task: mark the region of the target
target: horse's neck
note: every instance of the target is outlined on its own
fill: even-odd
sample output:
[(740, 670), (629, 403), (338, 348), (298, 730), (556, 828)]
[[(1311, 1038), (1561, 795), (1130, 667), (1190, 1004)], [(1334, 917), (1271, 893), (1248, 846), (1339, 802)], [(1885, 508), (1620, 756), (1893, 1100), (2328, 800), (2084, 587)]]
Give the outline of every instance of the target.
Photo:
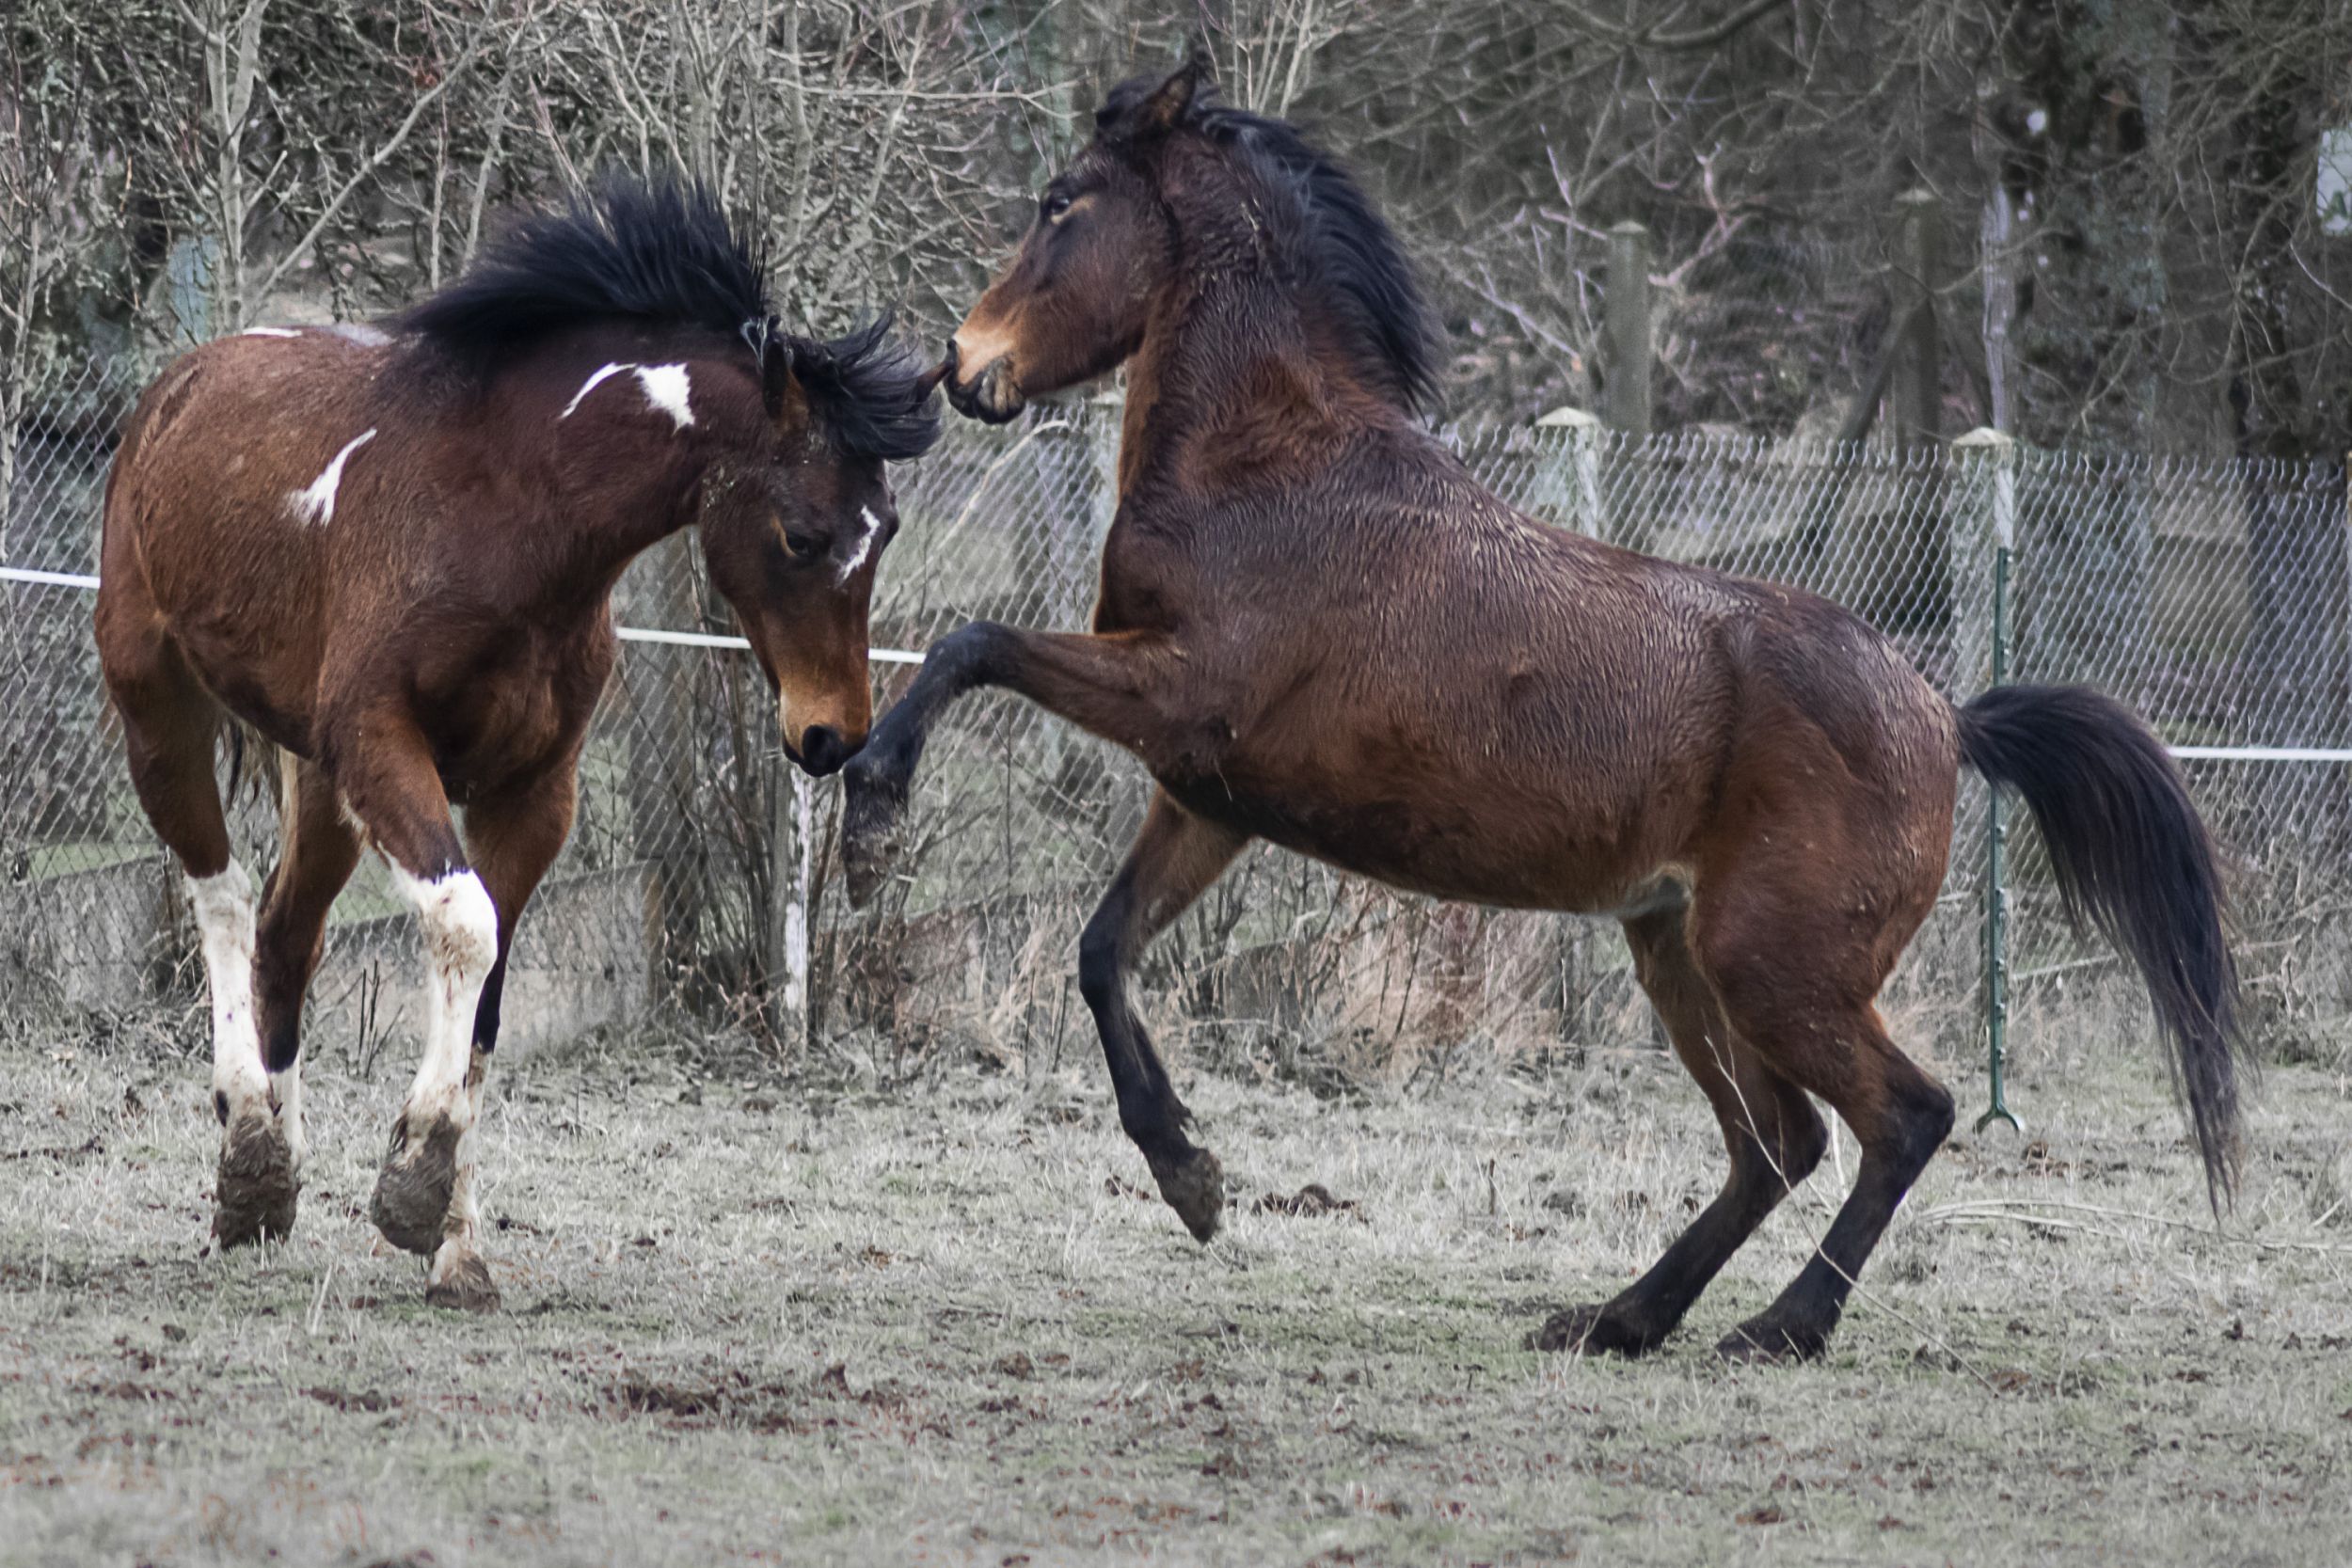
[(1383, 406), (1340, 356), (1320, 347), (1298, 305), (1268, 276), (1229, 277), (1210, 289), (1190, 288), (1155, 304), (1141, 346), (1129, 361), (1118, 473), (1120, 499), (1174, 473), (1213, 474), (1227, 468), (1234, 455), (1263, 457), (1282, 450), (1298, 456), (1346, 433)]

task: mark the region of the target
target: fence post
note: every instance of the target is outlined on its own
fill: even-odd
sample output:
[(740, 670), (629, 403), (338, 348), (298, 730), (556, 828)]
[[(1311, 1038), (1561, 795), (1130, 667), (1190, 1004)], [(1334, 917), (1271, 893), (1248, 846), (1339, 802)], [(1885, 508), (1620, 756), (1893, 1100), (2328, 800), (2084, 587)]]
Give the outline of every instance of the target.
[(1630, 444), (1638, 444), (1651, 434), (1652, 307), (1649, 282), (1653, 245), (1649, 230), (1639, 222), (1626, 219), (1609, 229), (1605, 327), (1610, 350), (1604, 397), (1606, 420), (1612, 428), (1625, 433)]
[(1936, 440), (1940, 435), (1940, 336), (1935, 311), (1935, 285), (1939, 261), (1942, 211), (1939, 198), (1925, 189), (1913, 189), (1896, 200), (1897, 241), (1892, 292), (1897, 319), (1901, 324), (1893, 399), (1898, 442), (1906, 449)]
[(1537, 417), (1534, 427), (1540, 432), (1559, 431), (1556, 451), (1551, 440), (1538, 436), (1538, 450), (1544, 459), (1531, 491), (1529, 510), (1570, 531), (1594, 538), (1605, 537), (1600, 464), (1606, 436), (1601, 420), (1589, 411), (1564, 405)]
[[(2017, 447), (2011, 436), (1980, 427), (1954, 442), (1960, 483), (1951, 527), (1951, 633), (1954, 657), (1953, 696), (1960, 701), (2007, 680), (2010, 571), (2017, 522)], [(2023, 1131), (2005, 1101), (2005, 1061), (2009, 975), (2007, 947), (2009, 907), (2005, 862), (2007, 827), (2005, 802), (1999, 790), (1987, 784), (1982, 952), (1988, 1061), (1989, 1105), (1974, 1125), (1979, 1132), (1997, 1120)]]
[(779, 752), (772, 754), (773, 786), (771, 791), (770, 954), (768, 967), (772, 1029), (779, 1044), (789, 1054), (802, 1054), (810, 1038), (810, 905), (813, 877), (812, 800), (809, 780)]

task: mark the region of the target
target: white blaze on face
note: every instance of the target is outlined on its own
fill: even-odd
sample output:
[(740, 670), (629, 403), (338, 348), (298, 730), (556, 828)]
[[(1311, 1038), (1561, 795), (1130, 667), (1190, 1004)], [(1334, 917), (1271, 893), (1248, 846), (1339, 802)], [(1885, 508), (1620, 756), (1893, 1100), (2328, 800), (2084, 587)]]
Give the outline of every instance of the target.
[(249, 1115), (268, 1116), (268, 1093), (254, 1004), (255, 901), (251, 882), (242, 866), (232, 860), (222, 871), (209, 878), (190, 879), (189, 884), (211, 994), (213, 1023), (213, 1088), (227, 1102), (230, 1126)]
[(690, 405), (690, 381), (686, 365), (682, 363), (634, 367), (635, 372), (649, 404), (669, 415), (680, 430), (696, 422)]
[(358, 450), (374, 437), (377, 432), (371, 428), (353, 439), (339, 451), (317, 478), (305, 489), (292, 493), (289, 503), (296, 518), (323, 527), (332, 521), (341, 480), (346, 464)]
[(426, 960), (427, 1017), (425, 1050), (404, 1110), (412, 1139), (422, 1138), (437, 1119), (449, 1119), (461, 1132), (471, 1126), (471, 1104), (464, 1087), (471, 1057), (474, 1017), (479, 995), (498, 954), (499, 921), (495, 906), (477, 876), (466, 868), (428, 879), (418, 878), (387, 857), (393, 882), (418, 911)]
[(869, 508), (861, 507), (861, 515), (865, 528), (853, 551), (843, 560), (836, 576), (836, 582), (846, 584), (856, 571), (865, 563), (882, 527), (882, 522)]

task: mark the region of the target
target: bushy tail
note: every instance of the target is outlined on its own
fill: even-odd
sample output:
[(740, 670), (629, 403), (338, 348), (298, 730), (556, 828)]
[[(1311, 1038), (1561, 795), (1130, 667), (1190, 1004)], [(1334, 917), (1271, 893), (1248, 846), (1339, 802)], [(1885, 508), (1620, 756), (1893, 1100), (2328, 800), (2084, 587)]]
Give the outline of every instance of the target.
[(1989, 689), (1957, 712), (1963, 758), (1994, 786), (2014, 789), (2039, 824), (2070, 921), (2093, 925), (2137, 965), (2149, 989), (2176, 1086), (2185, 1099), (2217, 1212), (2233, 1191), (2239, 1157), (2237, 1074), (2244, 1045), (2237, 1025), (2237, 972), (2224, 937), (2222, 887), (2214, 846), (2164, 745), (2128, 707), (2087, 688), (2020, 685)]

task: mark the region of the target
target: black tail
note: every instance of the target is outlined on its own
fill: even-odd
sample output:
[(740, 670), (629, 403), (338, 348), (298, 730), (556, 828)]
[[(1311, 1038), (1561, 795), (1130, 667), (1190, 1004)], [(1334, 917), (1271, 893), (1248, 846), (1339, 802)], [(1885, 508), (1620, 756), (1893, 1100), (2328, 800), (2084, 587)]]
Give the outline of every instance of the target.
[(1964, 759), (1994, 787), (2007, 786), (2023, 798), (2041, 829), (2067, 914), (2079, 930), (2087, 919), (2135, 961), (2148, 985), (2176, 1085), (2185, 1099), (2216, 1209), (2233, 1194), (2239, 1157), (2237, 1069), (2244, 1046), (2237, 1026), (2237, 975), (2222, 927), (2224, 898), (2214, 846), (2164, 745), (2128, 707), (2087, 688), (2019, 685), (1993, 689), (1958, 710), (1959, 731)]

